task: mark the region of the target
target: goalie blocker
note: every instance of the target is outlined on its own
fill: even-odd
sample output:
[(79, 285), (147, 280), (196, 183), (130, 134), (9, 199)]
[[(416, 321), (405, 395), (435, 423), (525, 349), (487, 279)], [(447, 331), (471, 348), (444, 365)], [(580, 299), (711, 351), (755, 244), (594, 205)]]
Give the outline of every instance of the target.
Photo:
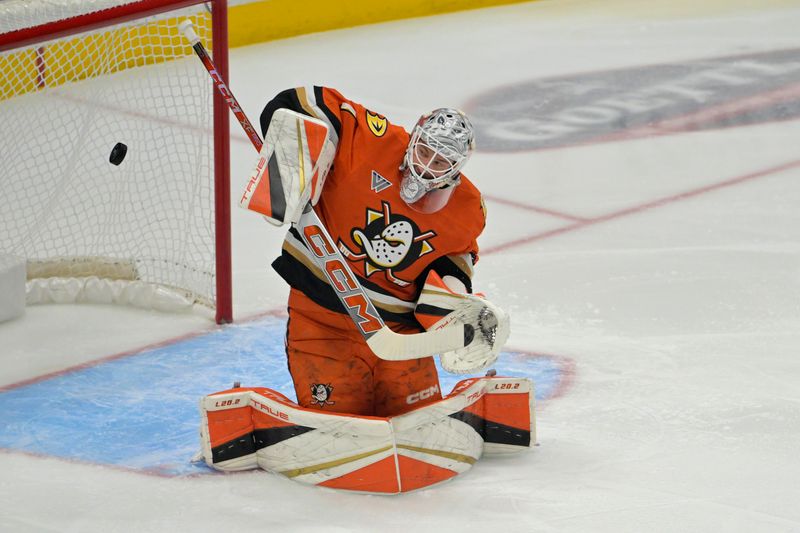
[(381, 494), (396, 494), (424, 488), (447, 480), (470, 469), (483, 454), (506, 454), (528, 449), (535, 441), (534, 393), (531, 381), (525, 378), (482, 377), (463, 380), (444, 399), (398, 416), (383, 418), (326, 413), (300, 407), (282, 395), (267, 388), (237, 388), (205, 396), (200, 402), (202, 456), (210, 467), (223, 471), (237, 471), (259, 468), (280, 474), (301, 483), (338, 489)]
[(335, 145), (329, 140), (327, 125), (321, 121), (286, 109), (279, 109), (274, 114), (257, 162), (240, 201), (240, 207), (261, 213), (268, 221), (277, 226), (298, 221), (306, 204), (316, 205), (335, 154)]

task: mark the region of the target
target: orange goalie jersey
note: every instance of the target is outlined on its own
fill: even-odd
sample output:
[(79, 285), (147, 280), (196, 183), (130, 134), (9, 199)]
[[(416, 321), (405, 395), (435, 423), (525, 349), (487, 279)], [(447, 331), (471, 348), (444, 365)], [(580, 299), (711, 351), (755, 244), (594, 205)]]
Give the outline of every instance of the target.
[[(445, 207), (433, 214), (423, 214), (409, 207), (399, 196), (399, 187), (402, 177), (400, 168), (410, 137), (403, 128), (389, 123), (386, 118), (344, 98), (340, 93), (330, 88), (314, 87), (283, 91), (267, 105), (261, 116), (261, 129), (265, 133), (275, 109), (288, 108), (322, 120), (329, 125), (337, 149), (334, 161), (315, 209), (385, 321), (420, 327), (413, 315), (415, 304), (428, 273), (433, 270), (442, 276), (456, 276), (471, 290), (472, 267), (477, 260), (477, 238), (485, 225), (485, 212), (480, 193), (464, 175)], [(344, 309), (297, 232), (293, 227), (287, 234), (280, 257), (273, 264), (274, 269), (295, 289), (300, 291), (317, 304), (330, 310), (345, 313)]]

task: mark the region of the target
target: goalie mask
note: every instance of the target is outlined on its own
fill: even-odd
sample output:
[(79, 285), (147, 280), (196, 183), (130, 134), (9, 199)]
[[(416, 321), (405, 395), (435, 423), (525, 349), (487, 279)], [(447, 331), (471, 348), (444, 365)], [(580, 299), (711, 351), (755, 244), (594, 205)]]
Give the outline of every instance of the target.
[(415, 125), (401, 167), (403, 174), (400, 190), (401, 197), (411, 208), (424, 213), (433, 213), (444, 207), (460, 181), (460, 171), (466, 163), (474, 148), (474, 129), (468, 118), (459, 110), (448, 108), (441, 108), (422, 116)]

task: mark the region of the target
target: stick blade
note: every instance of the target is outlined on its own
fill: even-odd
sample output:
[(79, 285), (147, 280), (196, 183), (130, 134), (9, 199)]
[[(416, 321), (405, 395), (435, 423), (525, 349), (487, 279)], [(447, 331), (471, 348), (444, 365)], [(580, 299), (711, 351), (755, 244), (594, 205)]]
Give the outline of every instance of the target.
[(376, 356), (385, 360), (405, 360), (423, 358), (464, 347), (465, 337), (463, 329), (458, 327), (447, 327), (443, 329), (414, 334), (403, 334), (397, 333), (385, 327), (367, 339), (367, 344)]

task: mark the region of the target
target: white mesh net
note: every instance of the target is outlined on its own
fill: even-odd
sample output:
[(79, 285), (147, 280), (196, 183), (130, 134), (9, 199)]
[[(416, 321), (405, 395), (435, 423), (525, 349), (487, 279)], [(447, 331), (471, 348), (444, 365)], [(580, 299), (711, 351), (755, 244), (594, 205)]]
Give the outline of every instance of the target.
[(5, 0), (0, 3), (0, 34), (21, 29), (97, 12), (123, 5), (136, 3), (136, 0), (12, 0)]
[[(0, 251), (24, 257), (28, 262), (28, 277), (99, 277), (136, 280), (176, 289), (191, 300), (214, 307), (214, 245), (212, 84), (177, 29), (178, 22), (189, 17), (209, 50), (211, 43), (211, 18), (203, 4), (195, 7), (0, 53)], [(35, 25), (85, 13), (88, 6), (104, 8), (130, 2), (102, 2), (56, 1), (22, 2), (14, 0), (0, 4), (2, 25)], [(109, 153), (118, 141), (128, 146), (127, 156), (117, 167), (109, 163)], [(4, 16), (14, 8), (15, 16)]]

